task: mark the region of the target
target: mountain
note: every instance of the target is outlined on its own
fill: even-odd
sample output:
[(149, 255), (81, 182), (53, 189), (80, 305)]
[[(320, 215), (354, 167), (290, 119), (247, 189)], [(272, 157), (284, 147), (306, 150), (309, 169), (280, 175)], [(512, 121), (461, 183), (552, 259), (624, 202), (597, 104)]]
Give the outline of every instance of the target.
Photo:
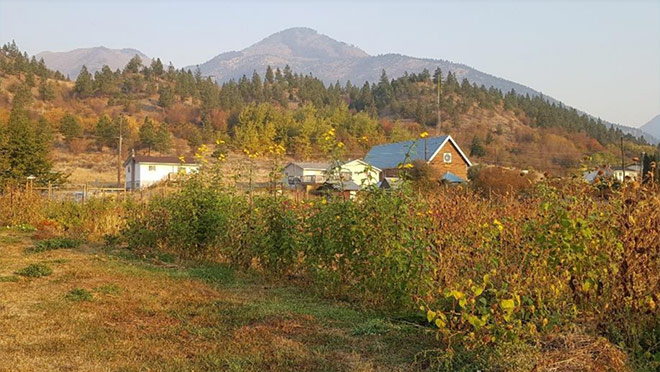
[(43, 58), (48, 68), (59, 71), (65, 75), (68, 75), (71, 79), (75, 79), (84, 64), (91, 73), (93, 73), (100, 70), (104, 65), (108, 65), (113, 71), (118, 68), (121, 69), (127, 64), (130, 59), (138, 54), (143, 61), (149, 61), (150, 58), (138, 50), (129, 48), (119, 49), (113, 49), (102, 47), (82, 48), (64, 52), (42, 52), (36, 55), (36, 59)]
[[(198, 65), (203, 75), (212, 76), (220, 82), (239, 78), (243, 75), (250, 77), (255, 70), (262, 74), (268, 66), (283, 68), (288, 64), (294, 72), (310, 73), (327, 83), (339, 81), (344, 83), (349, 80), (354, 84), (362, 84), (366, 81), (377, 82), (384, 68), (390, 78), (400, 77), (406, 72), (417, 73), (426, 68), (432, 73), (439, 66), (445, 74), (450, 70), (460, 82), (464, 77), (473, 83), (496, 87), (506, 92), (514, 89), (521, 94), (539, 95), (537, 91), (525, 86), (481, 72), (465, 65), (443, 60), (416, 58), (398, 54), (388, 54), (372, 56), (357, 47), (338, 41), (309, 28), (291, 28), (274, 34), (251, 46), (242, 50), (223, 53), (202, 64)], [(185, 69), (195, 69), (197, 66), (190, 66)]]
[[(472, 83), (497, 88), (505, 92), (513, 90), (522, 95), (538, 96), (542, 93), (523, 85), (482, 72), (466, 65), (439, 59), (418, 58), (392, 53), (372, 56), (355, 46), (335, 40), (310, 28), (297, 27), (284, 30), (270, 36), (243, 50), (226, 52), (218, 55), (205, 63), (184, 68), (193, 70), (199, 67), (203, 76), (210, 76), (220, 83), (246, 75), (249, 79), (255, 70), (262, 75), (268, 66), (282, 69), (288, 64), (293, 72), (306, 74), (310, 73), (327, 83), (350, 81), (354, 84), (362, 85), (365, 81), (377, 82), (384, 69), (389, 78), (397, 78), (407, 73), (418, 73), (427, 68), (431, 74), (439, 66), (444, 74), (450, 71), (455, 75), (459, 82), (465, 78)], [(613, 126), (635, 136), (643, 135), (652, 142), (657, 141), (638, 129), (607, 122), (603, 122), (609, 126)], [(548, 96), (544, 96), (548, 101), (556, 103), (560, 101)]]
[(643, 131), (655, 137), (660, 139), (660, 114), (659, 114), (652, 119), (641, 127), (639, 128)]

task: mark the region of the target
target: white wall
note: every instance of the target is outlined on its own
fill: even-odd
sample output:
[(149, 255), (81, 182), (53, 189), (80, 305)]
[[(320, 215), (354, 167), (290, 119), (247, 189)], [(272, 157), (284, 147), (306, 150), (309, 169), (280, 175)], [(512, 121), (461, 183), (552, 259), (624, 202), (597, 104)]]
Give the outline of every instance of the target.
[(325, 170), (317, 169), (306, 168), (304, 169), (294, 164), (290, 164), (285, 167), (283, 171), (284, 175), (284, 184), (290, 187), (294, 187), (295, 185), (289, 183), (289, 177), (297, 178), (304, 182), (310, 182), (305, 178), (313, 176), (315, 177), (316, 183), (320, 183), (324, 182), (326, 175)]
[(354, 160), (341, 165), (341, 172), (351, 172), (351, 180), (359, 186), (367, 186), (376, 184), (379, 182), (380, 174), (381, 173), (374, 169), (368, 169), (368, 164), (358, 160)]
[[(177, 174), (180, 172), (190, 173), (196, 171), (199, 166), (192, 164), (187, 164), (183, 165), (179, 164), (144, 163), (137, 163), (135, 167), (135, 188), (142, 188), (147, 187), (165, 179), (167, 179), (170, 174)], [(125, 174), (128, 187), (131, 188), (131, 182), (133, 181), (133, 177), (129, 171), (131, 164), (129, 163), (126, 168)]]

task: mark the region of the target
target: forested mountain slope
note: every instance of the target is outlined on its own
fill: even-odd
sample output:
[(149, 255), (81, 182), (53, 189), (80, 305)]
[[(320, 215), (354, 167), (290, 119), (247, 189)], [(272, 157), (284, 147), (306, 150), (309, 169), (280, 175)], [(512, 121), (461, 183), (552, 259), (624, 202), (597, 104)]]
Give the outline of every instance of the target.
[[(290, 159), (325, 159), (323, 133), (334, 127), (347, 159), (361, 157), (373, 144), (416, 138), (425, 131), (432, 135), (451, 134), (476, 163), (487, 163), (565, 173), (580, 166), (587, 156), (592, 165), (616, 162), (619, 158), (619, 139), (624, 136), (626, 154), (631, 157), (643, 151), (651, 153), (656, 150), (640, 140), (571, 109), (533, 97), (472, 84), (466, 79), (460, 81), (451, 73), (421, 71), (390, 80), (383, 70), (378, 83), (325, 85), (320, 79), (285, 68), (272, 69), (218, 85), (210, 78), (204, 78), (200, 72), (164, 67), (159, 58), (147, 63), (136, 56), (120, 71), (105, 67), (91, 75), (84, 67), (74, 83), (18, 50), (15, 44), (7, 44), (0, 56), (0, 129), (2, 133), (0, 171), (4, 178), (18, 178), (37, 173), (47, 179), (53, 164), (52, 154), (75, 154), (77, 159), (86, 154), (111, 157), (115, 154), (120, 127), (124, 141), (124, 155), (130, 150), (177, 155), (193, 152), (201, 145), (224, 141), (228, 149), (238, 152), (245, 150), (267, 157), (270, 146), (283, 145)], [(36, 162), (20, 163), (29, 154), (51, 154)], [(437, 122), (437, 96), (439, 75), (441, 123)], [(113, 173), (114, 160), (104, 160)]]

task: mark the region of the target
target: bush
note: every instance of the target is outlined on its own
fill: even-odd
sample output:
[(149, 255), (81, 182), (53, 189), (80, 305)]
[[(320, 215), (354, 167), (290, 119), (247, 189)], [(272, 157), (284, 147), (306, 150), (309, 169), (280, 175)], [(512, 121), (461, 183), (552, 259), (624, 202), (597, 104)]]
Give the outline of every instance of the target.
[(324, 295), (356, 302), (373, 308), (407, 312), (420, 306), (430, 325), (436, 329), (442, 348), (455, 350), (457, 359), (444, 360), (443, 365), (452, 365), (476, 352), (511, 345), (534, 345), (550, 333), (570, 329), (578, 323), (595, 334), (604, 336), (646, 360), (660, 353), (658, 328), (660, 281), (660, 200), (657, 191), (625, 188), (602, 200), (592, 185), (563, 181), (559, 184), (543, 183), (523, 194), (502, 196), (438, 189), (429, 194), (412, 193), (407, 187), (388, 192), (377, 190), (363, 193), (354, 201), (316, 199), (298, 203), (282, 197), (263, 196), (245, 197), (194, 181), (169, 196), (155, 199), (129, 220), (125, 234), (132, 249), (164, 251), (184, 258), (221, 260), (245, 269), (253, 267), (273, 276), (295, 275)]
[(27, 277), (37, 278), (50, 275), (54, 271), (48, 265), (39, 263), (40, 264), (32, 264), (26, 267), (15, 272), (15, 274)]

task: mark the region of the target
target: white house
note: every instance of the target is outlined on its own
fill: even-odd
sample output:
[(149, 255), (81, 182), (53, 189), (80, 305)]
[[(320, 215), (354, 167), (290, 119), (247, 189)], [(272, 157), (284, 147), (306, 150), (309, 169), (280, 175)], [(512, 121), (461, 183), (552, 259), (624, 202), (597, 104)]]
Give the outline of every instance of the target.
[(377, 184), (380, 180), (381, 169), (375, 167), (360, 159), (356, 159), (344, 163), (339, 166), (341, 176), (343, 181), (352, 181), (360, 187), (364, 187)]
[(310, 185), (321, 184), (325, 182), (327, 178), (327, 170), (331, 164), (327, 163), (301, 162), (291, 162), (283, 168), (284, 178), (284, 182), (288, 187), (293, 188), (297, 187), (297, 185)]
[(131, 155), (123, 164), (125, 171), (126, 189), (136, 189), (148, 187), (158, 182), (183, 173), (184, 174), (196, 171), (200, 165), (189, 158), (182, 159), (172, 156), (163, 157), (136, 155)]

